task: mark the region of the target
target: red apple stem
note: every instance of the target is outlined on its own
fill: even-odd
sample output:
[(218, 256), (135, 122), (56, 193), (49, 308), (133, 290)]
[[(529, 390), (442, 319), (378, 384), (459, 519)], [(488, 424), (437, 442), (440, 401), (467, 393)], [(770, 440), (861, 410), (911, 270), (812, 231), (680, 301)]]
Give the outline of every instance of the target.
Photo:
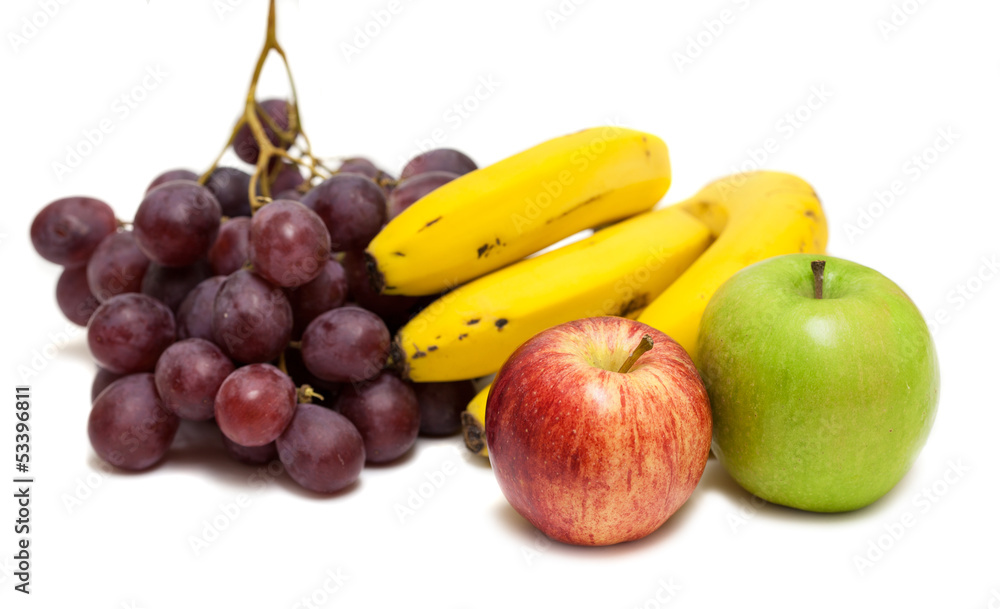
[(618, 372), (621, 373), (627, 373), (641, 356), (653, 347), (653, 341), (649, 334), (644, 334), (639, 344), (632, 352), (620, 368)]
[(823, 278), (825, 267), (825, 260), (818, 260), (810, 262), (814, 278), (814, 298), (818, 299), (822, 299), (823, 295)]

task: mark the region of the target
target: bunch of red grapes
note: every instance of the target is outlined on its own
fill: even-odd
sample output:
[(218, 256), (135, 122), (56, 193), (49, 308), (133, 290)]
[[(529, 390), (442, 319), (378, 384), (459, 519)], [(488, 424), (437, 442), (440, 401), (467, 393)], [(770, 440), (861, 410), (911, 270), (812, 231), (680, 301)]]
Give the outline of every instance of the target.
[[(42, 209), (31, 225), (31, 239), (40, 256), (64, 267), (56, 287), (57, 304), (72, 322), (87, 327), (87, 341), (99, 368), (93, 383), (88, 433), (95, 452), (120, 469), (143, 470), (163, 460), (182, 420), (215, 421), (228, 454), (242, 462), (261, 465), (278, 458), (294, 481), (315, 492), (333, 493), (356, 481), (365, 463), (389, 463), (410, 450), (419, 434), (441, 436), (458, 432), (461, 412), (475, 393), (471, 382), (410, 384), (386, 368), (392, 333), (432, 299), (380, 295), (371, 288), (362, 251), (385, 223), (432, 190), (477, 167), (470, 158), (452, 149), (435, 149), (411, 159), (397, 181), (364, 158), (347, 159), (328, 180), (305, 179), (296, 165), (277, 158), (267, 173), (273, 198), (251, 215), (250, 173), (234, 167), (216, 167), (201, 185), (194, 171), (168, 170), (152, 181), (130, 226), (118, 220), (107, 203), (88, 197), (61, 198)], [(261, 149), (245, 125), (232, 140), (239, 159), (256, 165)], [(289, 123), (289, 105), (281, 99), (259, 104), (283, 130)], [(265, 130), (273, 146), (281, 145), (273, 132)]]

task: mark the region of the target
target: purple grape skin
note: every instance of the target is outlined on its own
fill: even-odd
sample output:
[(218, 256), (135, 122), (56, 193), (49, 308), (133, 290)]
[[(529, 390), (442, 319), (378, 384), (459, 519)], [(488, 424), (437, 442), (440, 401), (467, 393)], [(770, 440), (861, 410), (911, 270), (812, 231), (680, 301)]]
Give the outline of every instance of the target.
[(252, 215), (249, 195), (249, 188), (251, 177), (249, 173), (233, 167), (218, 167), (210, 175), (206, 181), (205, 186), (219, 201), (222, 215), (232, 218)]
[(458, 174), (442, 171), (433, 171), (413, 176), (399, 183), (387, 198), (387, 211), (389, 220), (393, 219), (418, 200), (434, 190), (458, 177)]
[(205, 421), (213, 418), (215, 397), (222, 383), (235, 369), (233, 363), (211, 342), (197, 337), (176, 342), (165, 350), (156, 364), (154, 375), (156, 387), (165, 407), (182, 419), (197, 421)]
[(243, 363), (259, 363), (274, 360), (286, 346), (290, 338), (292, 327), (292, 314), (291, 307), (283, 291), (248, 270), (240, 270), (228, 276), (220, 286), (213, 305), (212, 326), (213, 340), (230, 358)]
[(330, 238), (324, 223), (314, 212), (297, 201), (276, 200), (267, 204), (256, 213), (251, 220), (249, 241), (250, 259), (256, 273), (271, 282), (283, 287), (296, 287), (313, 280), (322, 272), (330, 254)]
[(391, 336), (383, 321), (375, 314), (362, 308), (350, 306), (334, 309), (320, 315), (309, 324), (303, 334), (301, 345), (302, 358), (311, 373), (322, 379), (337, 382), (358, 382), (375, 377), (384, 367), (390, 348)]
[[(300, 171), (298, 165), (284, 161), (281, 161), (282, 166), (275, 177), (273, 182), (270, 186), (270, 191), (272, 195), (279, 192), (297, 189), (305, 180)], [(281, 198), (276, 196), (271, 197), (275, 199)]]
[(363, 175), (374, 181), (376, 181), (381, 173), (377, 166), (369, 159), (362, 157), (352, 157), (344, 160), (338, 170), (339, 173), (353, 173)]
[(228, 455), (237, 461), (249, 465), (266, 465), (278, 459), (278, 453), (275, 441), (261, 446), (251, 447), (243, 446), (234, 442), (223, 434), (221, 434), (223, 444)]
[(330, 259), (325, 264), (318, 276), (311, 281), (287, 292), (293, 314), (293, 336), (300, 337), (310, 322), (324, 312), (343, 306), (346, 301), (349, 289), (346, 273), (342, 265), (336, 260)]
[(74, 324), (85, 327), (93, 313), (100, 303), (88, 287), (86, 267), (75, 267), (73, 268), (64, 268), (56, 284), (56, 298), (58, 306), (65, 316)]
[(130, 293), (116, 296), (103, 303), (93, 314), (88, 327), (88, 346), (100, 366), (118, 374), (129, 374), (152, 371), (161, 353), (176, 339), (176, 327), (173, 315), (166, 305), (146, 295)]
[[(239, 158), (250, 165), (256, 165), (260, 154), (260, 148), (253, 135), (248, 124), (244, 124), (238, 131), (233, 141), (233, 148)], [(290, 107), (286, 101), (281, 99), (270, 99), (262, 101), (259, 105), (282, 131), (288, 131), (290, 123), (289, 111)], [(265, 133), (272, 145), (279, 146), (280, 141), (278, 136), (263, 118), (259, 109), (258, 114)], [(288, 148), (288, 144), (280, 143), (281, 147)]]
[(76, 267), (85, 265), (100, 242), (117, 229), (117, 221), (110, 206), (99, 200), (86, 197), (69, 197), (56, 200), (48, 204), (35, 216), (30, 229), (30, 235), (33, 246), (40, 256), (48, 261), (68, 267)]
[(193, 265), (182, 267), (164, 267), (155, 263), (151, 263), (143, 279), (141, 292), (157, 299), (164, 303), (176, 314), (180, 305), (189, 293), (200, 283), (213, 275), (212, 270), (207, 260), (200, 260)]
[(249, 246), (251, 219), (247, 217), (236, 217), (222, 223), (218, 236), (208, 253), (208, 259), (215, 275), (228, 275), (242, 268), (250, 259)]
[(420, 411), (417, 399), (412, 389), (397, 377), (389, 373), (383, 373), (370, 382), (346, 388), (338, 400), (336, 409), (355, 425), (363, 438), (368, 463), (382, 463), (392, 461), (407, 452), (415, 442), (420, 428)]
[(103, 302), (114, 296), (125, 293), (139, 292), (151, 261), (137, 246), (132, 231), (120, 231), (106, 236), (94, 251), (86, 267), (88, 284), (91, 291), (99, 301)]
[(391, 191), (394, 180), (391, 175), (380, 169), (369, 159), (362, 157), (353, 157), (344, 160), (338, 170), (338, 173), (352, 173), (362, 175), (370, 179), (380, 186), (387, 196)]
[(165, 409), (156, 391), (152, 373), (128, 375), (113, 382), (95, 398), (88, 422), (88, 435), (95, 452), (104, 460), (120, 468), (130, 470), (143, 470), (159, 462), (166, 454), (176, 434), (180, 422), (177, 417)]
[(278, 199), (289, 200), (301, 202), (305, 195), (301, 192), (297, 190), (285, 190), (276, 194), (273, 198), (277, 200)]
[(360, 306), (373, 312), (382, 318), (392, 333), (396, 331), (418, 312), (436, 299), (436, 295), (417, 297), (390, 295), (386, 295), (375, 292), (372, 288), (365, 262), (364, 252), (356, 250), (346, 252), (341, 260), (347, 276), (350, 293), (353, 300)]
[(178, 340), (193, 338), (201, 338), (207, 340), (212, 340), (212, 320), (215, 298), (222, 283), (226, 278), (222, 276), (215, 276), (204, 280), (200, 283), (187, 295), (178, 308), (176, 315), (177, 333)]
[(146, 190), (147, 194), (152, 189), (168, 182), (180, 180), (197, 182), (200, 176), (191, 170), (185, 169), (176, 169), (166, 171), (157, 176), (149, 185)]
[(296, 399), (296, 388), (291, 378), (270, 364), (252, 364), (237, 369), (225, 379), (218, 391), (215, 401), (215, 417), (220, 429), (232, 442), (249, 447), (262, 446), (273, 441), (285, 430), (295, 413)]
[(145, 255), (153, 261), (164, 266), (189, 266), (205, 256), (217, 236), (221, 219), (221, 208), (218, 201), (207, 188), (196, 183), (183, 181), (174, 181), (161, 185), (147, 193), (136, 213), (133, 225), (133, 231), (136, 243)]
[(453, 149), (441, 148), (427, 151), (418, 155), (409, 161), (400, 174), (400, 182), (415, 175), (426, 173), (432, 171), (447, 171), (461, 176), (478, 168), (474, 161), (462, 152)]
[(345, 251), (355, 249), (363, 249), (379, 231), (386, 221), (386, 202), (385, 195), (381, 188), (371, 180), (358, 174), (342, 173), (333, 176), (312, 189), (307, 193), (302, 202), (320, 216), (329, 231), (333, 251)]
[(336, 412), (313, 404), (298, 404), (292, 422), (276, 442), (279, 458), (292, 479), (306, 489), (320, 493), (333, 493), (349, 486), (359, 478), (366, 459), (365, 447), (361, 434), (347, 418)]
[(461, 414), (476, 394), (475, 387), (471, 381), (462, 381), (421, 383), (410, 383), (418, 401), (420, 409), (420, 434), (435, 437), (457, 434), (461, 429)]
[(94, 401), (101, 392), (113, 382), (123, 377), (123, 375), (117, 374), (100, 367), (98, 369), (93, 380), (91, 390), (91, 400), (92, 404)]

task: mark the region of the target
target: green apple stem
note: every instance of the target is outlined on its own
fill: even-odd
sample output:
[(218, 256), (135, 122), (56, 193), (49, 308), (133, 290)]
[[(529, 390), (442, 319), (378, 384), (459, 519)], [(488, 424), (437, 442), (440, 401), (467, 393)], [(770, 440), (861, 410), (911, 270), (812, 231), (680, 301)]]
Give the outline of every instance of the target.
[(825, 260), (818, 260), (810, 262), (814, 278), (814, 298), (818, 299), (822, 299), (823, 295), (823, 278), (825, 266)]
[(638, 346), (633, 351), (620, 368), (618, 372), (623, 374), (628, 372), (640, 357), (646, 352), (653, 348), (653, 343), (652, 338), (648, 334), (644, 334)]

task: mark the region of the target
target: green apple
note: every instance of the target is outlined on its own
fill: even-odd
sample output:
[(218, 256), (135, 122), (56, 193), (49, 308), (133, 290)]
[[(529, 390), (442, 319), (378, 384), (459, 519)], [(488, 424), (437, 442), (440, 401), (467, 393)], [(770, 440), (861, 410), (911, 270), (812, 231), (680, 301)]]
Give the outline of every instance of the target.
[(709, 395), (713, 421), (713, 451), (727, 471), (746, 490), (770, 502), (810, 511), (837, 512), (862, 508), (883, 496), (906, 474), (927, 439), (935, 417), (939, 391), (938, 364), (930, 332), (917, 307), (897, 285), (877, 271), (846, 260), (813, 254), (793, 254), (768, 259), (739, 271), (718, 289), (706, 308), (700, 328), (697, 362)]

